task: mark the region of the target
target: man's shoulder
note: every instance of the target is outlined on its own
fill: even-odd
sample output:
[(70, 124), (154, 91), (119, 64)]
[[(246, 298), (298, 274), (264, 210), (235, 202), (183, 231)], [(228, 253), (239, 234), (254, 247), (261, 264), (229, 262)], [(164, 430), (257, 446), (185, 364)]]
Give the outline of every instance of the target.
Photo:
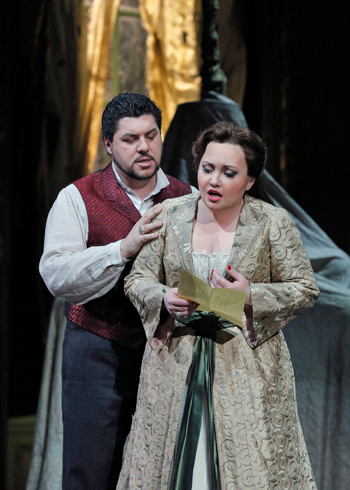
[(168, 174), (164, 174), (168, 179), (170, 182), (186, 185), (190, 185), (188, 184), (183, 182), (172, 176)]
[(180, 190), (184, 192), (189, 193), (191, 192), (191, 188), (190, 184), (186, 183), (183, 182), (169, 175), (165, 174), (169, 182), (171, 191), (174, 192), (180, 191)]
[(103, 172), (107, 169), (102, 169), (97, 171), (90, 174), (84, 176), (74, 181), (72, 184), (79, 188), (79, 187), (88, 185), (101, 179)]

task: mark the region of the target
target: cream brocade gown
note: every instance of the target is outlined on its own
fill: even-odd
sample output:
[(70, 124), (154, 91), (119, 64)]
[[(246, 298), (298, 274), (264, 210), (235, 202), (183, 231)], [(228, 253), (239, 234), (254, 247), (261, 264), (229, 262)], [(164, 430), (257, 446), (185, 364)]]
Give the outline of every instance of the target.
[[(215, 358), (209, 369), (215, 374), (212, 382), (213, 418), (208, 416), (209, 436), (215, 433), (217, 454), (217, 459), (209, 459), (211, 473), (216, 477), (214, 461), (218, 461), (221, 490), (241, 490), (257, 488), (264, 490), (316, 490), (315, 483), (297, 412), (294, 375), (289, 352), (281, 329), (290, 321), (315, 303), (319, 293), (311, 265), (297, 229), (286, 211), (248, 196), (242, 209), (229, 259), (231, 268), (244, 275), (251, 285), (253, 308), (253, 326), (246, 331), (233, 325), (217, 331), (214, 343), (211, 339), (211, 318), (187, 323), (176, 321), (172, 336), (164, 346), (154, 343), (160, 319), (163, 297), (168, 288), (178, 287), (182, 270), (186, 270), (208, 281), (213, 266), (201, 264), (201, 272), (195, 269), (196, 257), (192, 257), (192, 231), (198, 196), (192, 194), (164, 202), (159, 218), (164, 222), (157, 239), (146, 244), (137, 256), (132, 270), (125, 280), (125, 291), (139, 313), (146, 333), (147, 342), (141, 371), (137, 406), (117, 490), (169, 490), (171, 476), (184, 469), (180, 476), (186, 475), (188, 464), (173, 464), (176, 443), (184, 432), (180, 428), (188, 427), (184, 441), (190, 441), (192, 434), (200, 435), (202, 411), (198, 410), (198, 416), (195, 421), (196, 431), (190, 430), (193, 425), (179, 424), (190, 414), (196, 414), (195, 410), (187, 409), (181, 414), (182, 405), (191, 398), (194, 376), (188, 377), (188, 371), (196, 369), (195, 354), (201, 348), (200, 362), (210, 362), (214, 348)], [(192, 437), (193, 443), (187, 462), (202, 469), (206, 466), (205, 443), (203, 465), (199, 454), (196, 463), (197, 438)], [(202, 388), (196, 400), (205, 401)], [(208, 338), (199, 336), (202, 327)], [(210, 377), (205, 377), (205, 383), (210, 387)], [(187, 382), (189, 382), (188, 393), (184, 396)], [(202, 435), (207, 435), (205, 423)], [(175, 485), (183, 481), (176, 478)], [(201, 490), (206, 484), (200, 481)], [(212, 392), (208, 388), (208, 399)], [(214, 260), (208, 257), (201, 260)]]

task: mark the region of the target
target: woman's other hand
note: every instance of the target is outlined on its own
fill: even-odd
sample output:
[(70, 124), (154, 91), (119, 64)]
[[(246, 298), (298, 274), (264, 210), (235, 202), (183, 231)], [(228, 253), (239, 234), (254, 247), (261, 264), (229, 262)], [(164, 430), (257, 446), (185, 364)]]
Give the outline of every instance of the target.
[(213, 288), (228, 288), (245, 292), (246, 294), (245, 305), (251, 305), (251, 294), (250, 290), (249, 283), (245, 277), (241, 274), (237, 272), (228, 265), (227, 270), (228, 274), (232, 277), (232, 282), (222, 277), (213, 269), (210, 280), (210, 286)]
[(198, 305), (199, 304), (185, 299), (182, 299), (177, 296), (178, 288), (171, 288), (165, 293), (163, 300), (165, 306), (168, 311), (173, 318), (185, 318), (191, 315)]

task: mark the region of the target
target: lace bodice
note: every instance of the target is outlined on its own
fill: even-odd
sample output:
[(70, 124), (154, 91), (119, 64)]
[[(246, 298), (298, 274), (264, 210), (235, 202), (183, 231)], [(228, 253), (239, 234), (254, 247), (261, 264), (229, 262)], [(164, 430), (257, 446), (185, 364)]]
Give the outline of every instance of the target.
[(230, 254), (221, 254), (216, 252), (209, 254), (204, 251), (202, 252), (192, 252), (192, 257), (195, 274), (200, 279), (209, 284), (211, 274), (211, 270), (214, 269), (219, 275), (223, 276), (224, 273), (227, 266)]

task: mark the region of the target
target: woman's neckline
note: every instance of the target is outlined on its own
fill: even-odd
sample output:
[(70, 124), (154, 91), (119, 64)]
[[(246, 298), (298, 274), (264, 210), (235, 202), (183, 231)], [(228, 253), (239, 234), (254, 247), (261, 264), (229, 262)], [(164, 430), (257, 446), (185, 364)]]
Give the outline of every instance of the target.
[[(215, 252), (209, 252), (206, 250), (194, 250), (193, 247), (193, 238), (195, 226), (199, 226), (197, 221), (198, 211), (201, 199), (200, 194), (199, 196), (196, 203), (196, 204), (194, 217), (192, 229), (191, 248), (192, 253), (201, 253), (203, 252), (208, 255), (216, 254), (221, 255), (230, 255), (233, 246), (235, 241), (236, 234), (239, 224), (240, 217), (244, 206), (245, 204), (245, 200), (243, 196), (243, 202), (235, 224), (235, 228), (233, 232), (226, 232), (231, 234), (232, 236), (232, 240), (231, 245), (228, 251), (222, 252), (213, 251)], [(210, 233), (207, 234), (210, 235)]]

